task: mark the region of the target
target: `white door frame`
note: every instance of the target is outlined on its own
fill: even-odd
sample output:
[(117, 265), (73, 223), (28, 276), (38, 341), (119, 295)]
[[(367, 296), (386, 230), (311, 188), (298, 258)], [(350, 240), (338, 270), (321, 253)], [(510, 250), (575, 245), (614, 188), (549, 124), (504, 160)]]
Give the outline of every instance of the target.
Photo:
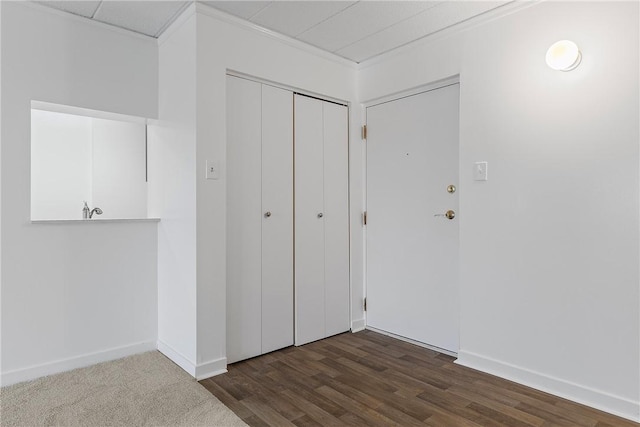
[[(362, 112), (363, 127), (367, 124), (367, 108), (419, 94), (439, 89), (456, 84), (460, 84), (460, 74), (456, 75), (398, 92), (376, 98), (361, 104)], [(457, 353), (450, 351), (388, 332), (379, 330), (368, 326), (367, 321), (367, 311), (364, 312), (365, 324), (365, 328), (403, 341), (455, 357), (457, 357)], [(363, 254), (363, 293), (365, 300), (367, 296), (367, 264), (368, 260), (367, 253), (367, 229), (364, 225)], [(367, 155), (368, 147), (365, 142), (365, 156), (363, 176), (364, 211), (367, 212), (367, 184), (368, 168)], [(461, 313), (459, 307), (458, 314), (461, 318)], [(460, 292), (460, 286), (457, 291)]]
[(397, 100), (414, 95), (438, 89), (456, 84), (460, 84), (460, 79), (459, 75), (453, 76), (423, 85), (412, 88), (373, 99), (362, 104), (364, 124), (366, 124), (366, 109), (376, 105)]

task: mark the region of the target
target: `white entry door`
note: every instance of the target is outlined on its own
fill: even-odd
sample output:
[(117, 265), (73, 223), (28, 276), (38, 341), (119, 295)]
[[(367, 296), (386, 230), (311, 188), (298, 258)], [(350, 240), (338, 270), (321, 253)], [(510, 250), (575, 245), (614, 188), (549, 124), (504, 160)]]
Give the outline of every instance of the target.
[[(367, 108), (367, 319), (367, 326), (384, 331), (456, 353), (459, 347), (458, 266), (458, 238), (459, 234), (458, 189), (449, 186), (458, 187), (459, 135), (459, 84), (444, 87), (373, 106)], [(445, 215), (450, 210), (456, 216), (450, 219)]]

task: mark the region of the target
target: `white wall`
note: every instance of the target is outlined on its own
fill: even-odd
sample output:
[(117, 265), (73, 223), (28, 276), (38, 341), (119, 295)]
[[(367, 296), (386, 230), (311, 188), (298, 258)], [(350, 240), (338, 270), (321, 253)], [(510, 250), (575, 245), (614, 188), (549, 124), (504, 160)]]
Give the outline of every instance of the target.
[[(221, 14), (197, 3), (160, 39), (160, 120), (150, 130), (150, 177), (160, 168), (165, 172), (165, 182), (157, 186), (150, 181), (149, 196), (150, 215), (160, 215), (163, 219), (159, 234), (159, 338), (161, 350), (198, 379), (226, 370), (226, 254), (226, 213), (225, 151), (226, 143), (225, 85), (227, 70), (232, 70), (324, 95), (352, 102), (355, 98), (355, 67), (331, 60), (276, 40), (262, 33), (233, 23), (233, 18), (217, 19)], [(220, 180), (205, 180), (205, 163), (207, 159), (217, 162), (220, 169)], [(353, 147), (357, 160), (362, 157), (361, 145), (357, 138)], [(358, 201), (353, 209), (361, 209), (362, 203)], [(360, 111), (356, 107), (354, 115), (358, 118)], [(355, 315), (363, 318), (361, 310)]]
[(138, 123), (92, 118), (92, 203), (90, 207), (100, 207), (104, 213), (98, 217), (102, 219), (115, 218), (147, 218), (147, 196), (145, 138), (145, 124)]
[[(543, 2), (487, 24), (416, 46), (364, 65), (359, 78), (361, 100), (366, 101), (458, 74), (461, 82), (460, 141), (460, 190), (461, 340), (459, 363), (521, 382), (637, 420), (640, 416), (639, 227), (639, 143), (638, 2)], [(582, 48), (583, 63), (571, 73), (554, 72), (543, 61), (548, 46), (560, 39), (572, 39)], [(472, 181), (472, 163), (481, 160), (489, 162), (489, 182)]]
[[(2, 231), (1, 222), (2, 224), (2, 198), (0, 194), (0, 371), (1, 373), (2, 361), (2, 341), (1, 337), (2, 325), (2, 317), (1, 313), (2, 301), (2, 288), (1, 284), (2, 270)], [(1, 67), (2, 60), (1, 49), (0, 52), (0, 167), (2, 164), (2, 127), (2, 86), (3, 88), (2, 79), (2, 65)], [(0, 1), (0, 26), (2, 22), (2, 11), (3, 9), (2, 4)], [(0, 27), (0, 50), (2, 45), (2, 32)], [(0, 169), (0, 191), (2, 188), (2, 174)]]
[(158, 333), (159, 349), (195, 377), (196, 343), (196, 134), (195, 124), (196, 116), (196, 42), (195, 15), (186, 22), (182, 22), (174, 33), (159, 46), (159, 120), (149, 128), (148, 141), (149, 189), (149, 215), (163, 218), (158, 230)]
[[(196, 171), (197, 205), (197, 364), (202, 367), (202, 376), (225, 367), (226, 252), (226, 183), (225, 179), (226, 133), (225, 94), (227, 69), (323, 95), (355, 103), (356, 71), (354, 67), (333, 59), (329, 59), (277, 40), (264, 34), (233, 23), (233, 19), (227, 20), (217, 18), (219, 14), (204, 5), (198, 5), (197, 22), (197, 157)], [(205, 180), (205, 159), (219, 161), (221, 173), (219, 180)], [(351, 129), (351, 149), (355, 158), (360, 158), (362, 146), (357, 129)], [(361, 204), (359, 200), (351, 201), (358, 227), (352, 233), (358, 233)], [(358, 124), (360, 109), (352, 108), (352, 117)], [(358, 268), (357, 264), (352, 269), (357, 281)], [(352, 184), (357, 185), (362, 183), (356, 178)], [(361, 311), (353, 315), (362, 319)]]
[(92, 206), (92, 119), (87, 117), (33, 109), (31, 113), (31, 219), (82, 219), (83, 200)]
[(1, 240), (2, 253), (1, 292), (2, 380), (4, 384), (131, 353), (154, 348), (157, 334), (157, 236), (155, 223), (122, 223), (30, 224), (30, 123), (31, 99), (145, 117), (155, 117), (157, 108), (157, 47), (154, 41), (95, 26), (72, 16), (67, 16), (18, 2), (2, 2), (1, 31), (2, 141), (1, 172)]
[[(225, 74), (228, 69), (351, 102), (366, 101), (458, 74), (461, 82), (461, 175), (460, 179), (461, 331), (460, 362), (632, 418), (640, 419), (639, 175), (638, 122), (638, 3), (540, 3), (512, 15), (449, 36), (438, 37), (362, 65), (360, 70), (237, 25), (202, 5), (191, 6), (199, 12), (179, 24), (161, 41), (159, 66), (156, 43), (14, 2), (2, 2), (1, 29), (1, 195), (2, 373), (5, 381), (148, 347), (158, 334), (163, 350), (195, 376), (204, 377), (225, 368)], [(31, 99), (154, 118), (159, 102), (160, 118), (150, 131), (149, 214), (164, 218), (157, 233), (155, 224), (34, 225), (29, 223), (29, 115)], [(359, 137), (360, 109), (352, 105), (350, 142), (352, 326), (362, 326), (363, 260), (361, 219), (365, 154)], [(583, 48), (583, 64), (571, 73), (552, 72), (543, 62), (544, 52), (553, 41), (572, 38)], [(485, 183), (472, 182), (471, 163), (488, 160), (490, 180)], [(219, 181), (204, 180), (205, 159), (218, 161), (221, 171)]]
[(145, 126), (140, 123), (110, 120), (41, 110), (32, 110), (31, 117), (31, 219), (82, 219), (83, 201), (87, 201), (89, 208), (101, 207), (104, 214), (94, 217), (102, 219), (125, 218), (147, 218), (147, 187), (145, 179)]

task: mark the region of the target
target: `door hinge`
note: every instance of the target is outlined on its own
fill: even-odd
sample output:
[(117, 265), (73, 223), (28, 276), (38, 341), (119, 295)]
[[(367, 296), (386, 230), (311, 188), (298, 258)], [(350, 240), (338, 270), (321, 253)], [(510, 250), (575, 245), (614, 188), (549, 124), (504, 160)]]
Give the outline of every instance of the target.
[(367, 211), (364, 211), (363, 216), (363, 225), (367, 226)]
[(366, 297), (364, 299), (363, 306), (365, 313), (367, 310), (367, 299)]
[(363, 125), (362, 128), (362, 139), (365, 140), (367, 139), (367, 125)]

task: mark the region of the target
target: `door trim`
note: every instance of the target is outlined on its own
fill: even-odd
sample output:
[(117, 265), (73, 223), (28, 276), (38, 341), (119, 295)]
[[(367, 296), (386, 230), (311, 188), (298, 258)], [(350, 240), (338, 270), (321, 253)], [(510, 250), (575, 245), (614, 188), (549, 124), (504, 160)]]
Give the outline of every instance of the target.
[(446, 78), (422, 85), (398, 92), (394, 93), (370, 100), (362, 104), (363, 108), (365, 109), (364, 120), (364, 124), (366, 124), (366, 109), (381, 104), (398, 100), (415, 95), (435, 90), (460, 83), (460, 75), (455, 75)]
[(252, 75), (229, 69), (226, 70), (226, 75), (235, 77), (271, 86), (293, 92), (302, 95), (337, 104), (346, 106), (350, 108), (350, 103), (347, 101), (322, 94), (306, 90), (292, 86), (280, 83), (265, 79)]

